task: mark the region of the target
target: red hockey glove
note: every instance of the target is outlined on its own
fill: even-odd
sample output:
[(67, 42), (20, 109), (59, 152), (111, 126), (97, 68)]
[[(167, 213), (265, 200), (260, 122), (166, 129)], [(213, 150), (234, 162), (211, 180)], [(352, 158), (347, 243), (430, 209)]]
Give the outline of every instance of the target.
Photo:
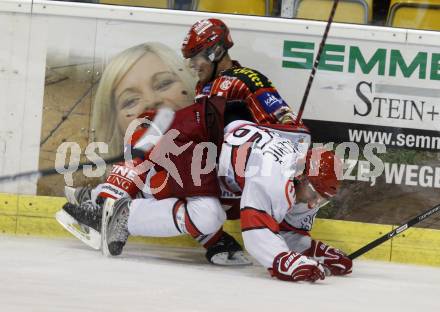
[(101, 187), (99, 195), (100, 197), (118, 199), (122, 197), (134, 197), (139, 191), (139, 182), (145, 182), (145, 172), (143, 173), (139, 167), (137, 168), (135, 167), (142, 163), (142, 159), (137, 158), (130, 162), (123, 162), (115, 164), (113, 166), (110, 174), (107, 178), (105, 183), (100, 186)]
[(313, 282), (320, 279), (323, 280), (325, 277), (324, 269), (318, 262), (314, 260), (295, 252), (291, 251), (292, 252), (283, 252), (276, 256), (273, 263), (272, 274), (274, 276), (281, 280), (290, 281), (309, 281)]
[(344, 275), (352, 273), (352, 260), (345, 255), (342, 251), (333, 247), (327, 245), (320, 241), (312, 240), (312, 244), (310, 249), (306, 250), (303, 254), (314, 259), (325, 266), (331, 273), (331, 275)]

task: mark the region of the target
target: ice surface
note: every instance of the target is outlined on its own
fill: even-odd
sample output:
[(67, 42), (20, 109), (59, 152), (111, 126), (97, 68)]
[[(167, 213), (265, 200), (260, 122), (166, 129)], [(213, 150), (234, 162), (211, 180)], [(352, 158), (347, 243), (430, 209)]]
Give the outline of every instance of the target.
[(440, 311), (440, 268), (435, 268), (375, 262), (356, 261), (353, 274), (349, 277), (330, 277), (314, 284), (282, 282), (271, 278), (262, 267), (256, 265), (248, 267), (216, 267), (205, 262), (202, 249), (180, 249), (133, 244), (129, 244), (120, 258), (106, 258), (74, 239), (53, 240), (22, 237), (0, 236), (0, 311), (8, 312), (19, 311), (125, 311), (220, 311), (224, 312), (251, 311), (283, 312), (316, 311), (348, 311), (352, 312), (365, 311), (410, 311), (415, 312)]

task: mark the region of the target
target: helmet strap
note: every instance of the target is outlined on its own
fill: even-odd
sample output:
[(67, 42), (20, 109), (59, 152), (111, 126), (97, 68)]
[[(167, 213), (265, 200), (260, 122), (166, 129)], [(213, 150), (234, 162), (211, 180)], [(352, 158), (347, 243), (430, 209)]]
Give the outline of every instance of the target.
[(223, 58), (225, 56), (226, 52), (225, 48), (220, 44), (217, 44), (209, 49), (208, 52), (208, 59), (212, 62), (220, 62)]
[(222, 61), (226, 54), (226, 49), (220, 45), (216, 45), (208, 55), (208, 59), (210, 60), (213, 65), (213, 69), (212, 74), (209, 80), (210, 81), (214, 80), (215, 79), (218, 68), (218, 64)]

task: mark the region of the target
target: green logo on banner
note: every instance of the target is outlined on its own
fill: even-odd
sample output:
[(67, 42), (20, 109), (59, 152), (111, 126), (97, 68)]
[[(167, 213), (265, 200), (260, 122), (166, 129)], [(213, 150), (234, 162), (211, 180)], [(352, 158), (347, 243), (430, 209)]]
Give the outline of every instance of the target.
[[(440, 53), (435, 53), (419, 52), (415, 55), (408, 56), (400, 50), (381, 48), (375, 49), (370, 57), (366, 57), (364, 53), (359, 46), (351, 46), (332, 44), (325, 44), (318, 68), (318, 69), (328, 71), (353, 73), (374, 74), (381, 76), (395, 77), (399, 70), (404, 78), (416, 77), (419, 79), (440, 80)], [(286, 68), (305, 69), (311, 69), (315, 58), (315, 42), (291, 41), (284, 41), (282, 67)]]

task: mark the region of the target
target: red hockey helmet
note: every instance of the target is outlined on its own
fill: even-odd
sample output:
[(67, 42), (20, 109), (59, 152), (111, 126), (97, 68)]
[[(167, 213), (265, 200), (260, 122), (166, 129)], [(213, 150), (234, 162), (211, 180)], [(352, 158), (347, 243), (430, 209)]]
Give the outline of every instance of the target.
[(183, 57), (187, 59), (193, 57), (202, 51), (213, 47), (217, 44), (223, 45), (226, 51), (234, 45), (228, 28), (221, 20), (212, 18), (198, 21), (191, 27), (182, 45), (182, 51)]
[(325, 198), (329, 198), (335, 196), (338, 190), (340, 184), (338, 178), (342, 179), (342, 160), (332, 152), (320, 147), (318, 148), (314, 148), (309, 150), (306, 157), (305, 171), (308, 179), (315, 191)]

